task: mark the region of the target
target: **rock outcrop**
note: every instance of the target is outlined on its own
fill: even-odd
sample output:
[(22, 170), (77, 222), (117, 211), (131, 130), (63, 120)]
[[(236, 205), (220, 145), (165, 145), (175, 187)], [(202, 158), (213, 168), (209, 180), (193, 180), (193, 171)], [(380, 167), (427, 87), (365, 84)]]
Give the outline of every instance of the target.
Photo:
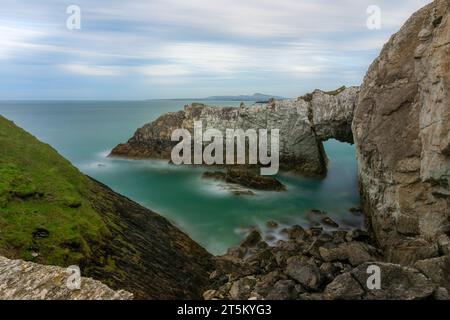
[(282, 100), (274, 100), (266, 104), (258, 104), (248, 107), (243, 105), (239, 108), (223, 107), (214, 107), (196, 103), (185, 107), (183, 111), (165, 114), (154, 121), (137, 130), (133, 137), (126, 144), (120, 144), (111, 151), (111, 156), (115, 156), (139, 159), (170, 159), (171, 149), (178, 143), (170, 141), (173, 130), (183, 128), (193, 132), (194, 121), (202, 121), (205, 130), (212, 128), (220, 130), (224, 134), (227, 129), (268, 129), (280, 129), (280, 169), (294, 172), (308, 176), (320, 176), (326, 174), (326, 156), (323, 148), (322, 141), (333, 138), (352, 143), (351, 123), (359, 89), (355, 87), (347, 88), (343, 87), (333, 92), (324, 92), (319, 90), (298, 99)]
[(392, 36), (368, 71), (361, 89), (353, 123), (353, 132), (356, 145), (363, 206), (370, 228), (390, 261), (405, 264), (412, 264), (417, 260), (435, 257), (448, 251), (450, 224), (450, 7), (449, 0), (437, 0), (415, 13), (405, 24), (398, 33)]
[(123, 290), (115, 291), (98, 281), (88, 278), (81, 277), (79, 289), (72, 289), (67, 284), (71, 284), (70, 279), (71, 273), (64, 268), (53, 266), (46, 266), (20, 260), (11, 260), (4, 257), (0, 256), (0, 300), (128, 300), (133, 298), (133, 294)]

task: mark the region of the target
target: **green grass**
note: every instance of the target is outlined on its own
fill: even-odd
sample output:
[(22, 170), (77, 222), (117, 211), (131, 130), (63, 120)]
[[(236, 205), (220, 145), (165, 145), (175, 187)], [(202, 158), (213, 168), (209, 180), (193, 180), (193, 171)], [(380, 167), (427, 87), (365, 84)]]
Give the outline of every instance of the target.
[(0, 116), (0, 254), (16, 257), (48, 264), (62, 265), (77, 264), (81, 261), (89, 258), (92, 254), (92, 247), (102, 242), (104, 238), (108, 236), (108, 229), (101, 217), (92, 207), (89, 199), (96, 196), (92, 191), (92, 181), (80, 172), (48, 145), (40, 142), (34, 137), (16, 126), (10, 121)]

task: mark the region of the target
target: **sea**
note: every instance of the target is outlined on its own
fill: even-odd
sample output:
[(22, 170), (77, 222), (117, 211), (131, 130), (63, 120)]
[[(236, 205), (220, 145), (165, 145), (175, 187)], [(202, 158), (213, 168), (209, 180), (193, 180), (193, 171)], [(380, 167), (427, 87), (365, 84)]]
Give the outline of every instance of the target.
[[(172, 165), (160, 160), (128, 160), (107, 158), (108, 154), (113, 147), (128, 140), (138, 128), (167, 112), (179, 110), (194, 100), (149, 100), (141, 101), (0, 101), (0, 113), (57, 150), (60, 154), (68, 159), (82, 172), (104, 183), (119, 193), (164, 216), (213, 254), (219, 255), (225, 253), (229, 247), (236, 245), (243, 239), (251, 228), (258, 228), (271, 244), (285, 237), (284, 228), (297, 224), (307, 227), (314, 224), (308, 211), (312, 209), (326, 211), (328, 215), (345, 229), (360, 226), (362, 218), (349, 212), (350, 208), (360, 207), (354, 146), (334, 140), (326, 141), (324, 145), (329, 160), (327, 177), (323, 179), (305, 178), (281, 173), (276, 177), (288, 187), (286, 192), (269, 192), (255, 191), (254, 195), (235, 195), (225, 188), (221, 182), (202, 179), (202, 173), (207, 169)], [(239, 106), (239, 101), (200, 101), (207, 104), (221, 106)], [(267, 221), (275, 221), (279, 227), (268, 226)]]

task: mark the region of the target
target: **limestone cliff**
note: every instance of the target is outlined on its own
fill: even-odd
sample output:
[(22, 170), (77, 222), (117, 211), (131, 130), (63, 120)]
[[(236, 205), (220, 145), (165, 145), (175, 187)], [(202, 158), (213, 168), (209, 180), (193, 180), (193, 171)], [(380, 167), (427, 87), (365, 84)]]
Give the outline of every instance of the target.
[(0, 300), (100, 300), (126, 300), (134, 298), (132, 294), (123, 290), (115, 291), (98, 281), (88, 278), (81, 278), (79, 289), (71, 289), (67, 286), (70, 275), (64, 268), (53, 266), (46, 266), (20, 260), (11, 260), (4, 257), (0, 256)]
[(450, 206), (450, 28), (450, 0), (438, 0), (421, 9), (408, 20), (398, 33), (392, 36), (368, 71), (361, 89), (353, 123), (353, 129), (356, 145), (363, 205), (370, 227), (391, 261), (410, 264), (417, 260), (436, 256), (441, 253), (448, 253), (448, 245)]
[(351, 123), (359, 88), (355, 87), (347, 88), (343, 87), (333, 92), (325, 92), (317, 90), (312, 93), (297, 99), (278, 100), (267, 103), (248, 106), (243, 105), (239, 108), (223, 107), (213, 107), (197, 103), (187, 106), (181, 111), (165, 114), (154, 121), (137, 130), (133, 137), (126, 144), (120, 144), (112, 150), (111, 156), (116, 156), (141, 159), (151, 158), (170, 159), (170, 154), (173, 147), (177, 142), (171, 142), (171, 133), (176, 129), (185, 128), (192, 132), (194, 121), (203, 121), (204, 130), (211, 128), (217, 129), (224, 133), (226, 129), (280, 129), (280, 169), (289, 170), (303, 175), (318, 176), (325, 174), (326, 170), (326, 158), (321, 141), (333, 138), (352, 143)]

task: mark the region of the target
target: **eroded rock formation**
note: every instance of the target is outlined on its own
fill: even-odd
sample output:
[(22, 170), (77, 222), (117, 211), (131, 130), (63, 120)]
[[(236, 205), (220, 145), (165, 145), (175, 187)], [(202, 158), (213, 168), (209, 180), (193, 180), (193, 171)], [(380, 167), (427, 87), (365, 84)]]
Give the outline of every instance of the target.
[(352, 142), (351, 124), (359, 87), (347, 88), (343, 87), (333, 92), (325, 92), (317, 90), (312, 93), (297, 99), (279, 100), (264, 104), (258, 104), (248, 107), (243, 105), (239, 108), (223, 107), (213, 107), (197, 103), (187, 106), (181, 111), (166, 114), (137, 130), (133, 137), (126, 144), (120, 144), (112, 150), (111, 155), (130, 158), (145, 159), (153, 158), (162, 159), (170, 159), (170, 154), (173, 147), (178, 142), (171, 142), (172, 130), (184, 128), (192, 132), (194, 121), (203, 121), (204, 130), (212, 128), (218, 129), (224, 134), (226, 129), (280, 129), (280, 168), (309, 176), (319, 176), (326, 173), (326, 158), (323, 148), (322, 141), (333, 138), (348, 142)]
[(133, 298), (133, 294), (123, 290), (115, 291), (98, 281), (88, 278), (81, 278), (80, 289), (70, 289), (67, 285), (70, 274), (66, 269), (54, 266), (46, 266), (30, 262), (19, 260), (11, 260), (4, 257), (0, 256), (0, 300), (100, 300), (128, 300)]
[(353, 124), (353, 131), (356, 144), (363, 205), (370, 227), (379, 243), (386, 250), (389, 261), (411, 264), (418, 260), (437, 256), (448, 252), (448, 245), (450, 206), (450, 41), (450, 0), (435, 1), (414, 14), (405, 24), (397, 34), (393, 35), (367, 73), (362, 86)]

